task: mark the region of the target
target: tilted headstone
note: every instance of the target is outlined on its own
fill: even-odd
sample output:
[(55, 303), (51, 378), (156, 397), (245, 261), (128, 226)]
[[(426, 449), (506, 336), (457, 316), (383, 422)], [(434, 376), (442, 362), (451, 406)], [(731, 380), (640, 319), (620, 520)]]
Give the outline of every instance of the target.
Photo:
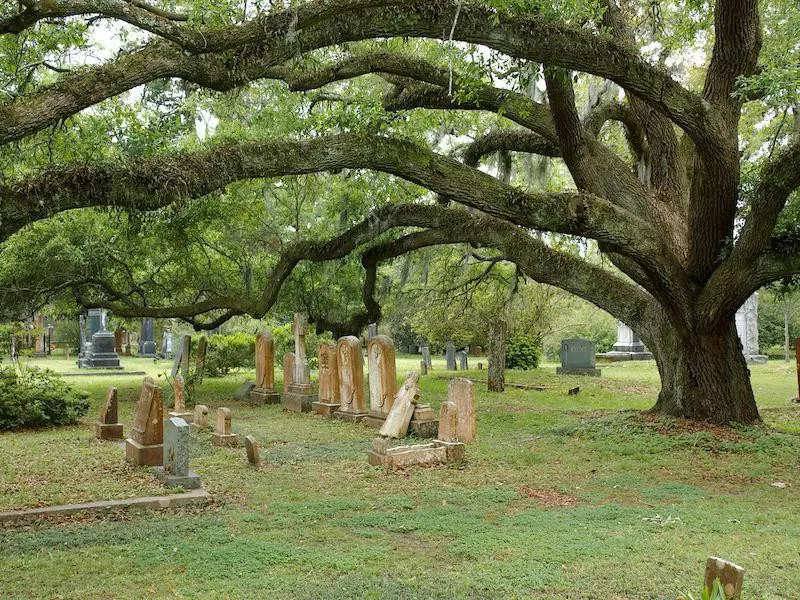
[(248, 462), (251, 466), (257, 467), (260, 466), (260, 452), (259, 443), (253, 435), (249, 435), (245, 437), (245, 443)]
[(157, 466), (163, 464), (163, 408), (161, 388), (157, 386), (152, 378), (146, 377), (143, 382), (141, 394), (137, 403), (134, 423), (130, 437), (126, 441), (126, 460), (137, 466)]
[(451, 341), (447, 341), (445, 352), (446, 356), (446, 369), (452, 371), (456, 370), (455, 349), (455, 344)]
[(319, 400), (310, 381), (310, 373), (308, 361), (306, 357), (306, 319), (301, 313), (294, 313), (293, 330), (295, 344), (294, 363), (294, 373), (293, 380), (288, 390), (284, 392), (281, 402), (284, 409), (291, 412), (311, 412), (313, 403)]
[(391, 410), (397, 390), (396, 357), (393, 341), (388, 337), (383, 335), (376, 335), (368, 342), (368, 367), (370, 398), (370, 406), (369, 415), (363, 420), (367, 425), (380, 428)]
[(453, 378), (448, 385), (448, 397), (446, 402), (441, 405), (441, 410), (438, 439), (449, 441), (457, 441), (468, 443), (474, 441), (476, 434), (476, 418), (474, 385), (471, 380), (464, 378)]
[(295, 355), (291, 351), (284, 354), (282, 365), (283, 367), (283, 393), (285, 394), (289, 392), (294, 382), (295, 364)]
[(562, 340), (560, 350), (561, 366), (557, 368), (557, 374), (572, 374), (596, 376), (600, 376), (600, 369), (595, 368), (596, 358), (595, 344), (591, 340), (579, 339)]
[(200, 487), (200, 477), (189, 470), (189, 426), (184, 419), (177, 417), (171, 417), (166, 420), (164, 428), (164, 449), (163, 466), (154, 470), (159, 479), (169, 488), (180, 487), (186, 489), (195, 489)]
[(429, 346), (421, 346), (422, 359), (428, 369), (432, 369), (432, 363), (430, 350)]
[(458, 351), (456, 355), (458, 362), (458, 368), (463, 371), (468, 369), (468, 354), (464, 351)]
[(209, 410), (207, 406), (197, 404), (194, 408), (191, 429), (194, 433), (208, 428), (209, 426), (208, 418)]
[(257, 405), (272, 404), (280, 403), (280, 395), (274, 390), (274, 343), (272, 335), (270, 331), (264, 331), (256, 336), (255, 350), (256, 356), (256, 384), (249, 396), (251, 402)]
[(238, 446), (238, 436), (232, 432), (232, 413), (230, 409), (226, 407), (222, 407), (217, 410), (216, 428), (212, 435), (212, 444), (216, 446), (224, 446), (233, 447)]
[(112, 387), (107, 390), (106, 398), (102, 407), (99, 419), (95, 426), (95, 438), (106, 440), (118, 440), (123, 439), (123, 425), (118, 422), (118, 407), (117, 388)]
[(312, 404), (314, 414), (330, 416), (340, 407), (340, 387), (336, 345), (331, 343), (322, 343), (318, 348), (319, 384), (318, 401)]
[(341, 408), (334, 413), (336, 417), (349, 422), (360, 422), (367, 414), (364, 392), (363, 359), (360, 340), (354, 336), (343, 336), (337, 343), (337, 362), (339, 370), (340, 394)]
[(380, 435), (385, 437), (396, 438), (402, 438), (407, 434), (408, 428), (414, 412), (415, 407), (420, 396), (420, 390), (418, 386), (419, 375), (415, 372), (411, 372), (407, 377), (403, 385), (396, 395), (392, 408), (383, 425), (380, 430)]
[(207, 349), (207, 339), (205, 336), (201, 336), (198, 341), (195, 362), (195, 371), (194, 380), (197, 385), (202, 384), (204, 373)]
[(717, 557), (709, 557), (707, 561), (704, 582), (705, 587), (710, 593), (713, 589), (714, 581), (718, 579), (722, 587), (726, 600), (738, 600), (741, 598), (745, 569), (733, 563)]

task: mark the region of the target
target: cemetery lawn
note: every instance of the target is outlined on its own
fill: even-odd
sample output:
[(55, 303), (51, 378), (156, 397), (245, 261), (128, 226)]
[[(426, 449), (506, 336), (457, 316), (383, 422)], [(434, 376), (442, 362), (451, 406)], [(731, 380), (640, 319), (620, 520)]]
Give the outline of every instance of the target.
[[(206, 380), (193, 399), (210, 407), (231, 406), (234, 432), (260, 439), (263, 463), (259, 471), (247, 466), (244, 449), (213, 448), (209, 433), (192, 436), (192, 466), (216, 500), (210, 507), (159, 512), (73, 517), (0, 527), (0, 598), (599, 598), (674, 598), (681, 592), (698, 593), (706, 557), (717, 554), (745, 567), (745, 598), (797, 598), (800, 587), (800, 405), (788, 403), (796, 395), (794, 366), (778, 362), (751, 367), (755, 392), (765, 426), (740, 429), (701, 428), (641, 414), (654, 403), (659, 381), (653, 362), (603, 365), (602, 378), (556, 377), (551, 363), (533, 372), (509, 372), (508, 381), (543, 386), (545, 390), (510, 388), (503, 394), (490, 394), (478, 383), (478, 440), (467, 448), (467, 464), (390, 473), (368, 465), (365, 454), (375, 430), (311, 416), (282, 413), (279, 406), (256, 408), (230, 399), (232, 393), (252, 372)], [(119, 387), (120, 417), (128, 434), (142, 376), (70, 377), (71, 384), (91, 391), (92, 408), (82, 424), (55, 430), (0, 433), (0, 510), (164, 493), (148, 470), (126, 467), (120, 446), (92, 439), (91, 428), (107, 385)], [(447, 392), (443, 361), (434, 361), (435, 369), (420, 380), (424, 399), (437, 409)], [(123, 359), (126, 369), (155, 375), (169, 369), (167, 361)], [(420, 358), (399, 356), (398, 375), (414, 368)], [(35, 361), (63, 371), (74, 371), (71, 361)], [(485, 380), (486, 371), (472, 370), (468, 376)], [(577, 386), (581, 393), (569, 397), (566, 390)]]

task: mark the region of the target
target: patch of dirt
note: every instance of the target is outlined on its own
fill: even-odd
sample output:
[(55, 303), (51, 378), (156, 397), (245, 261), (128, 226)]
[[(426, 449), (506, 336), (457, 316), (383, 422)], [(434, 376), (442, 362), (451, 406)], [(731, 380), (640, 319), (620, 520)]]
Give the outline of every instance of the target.
[(547, 507), (573, 507), (577, 505), (577, 500), (570, 496), (552, 490), (540, 489), (535, 489), (523, 484), (519, 489), (520, 493), (525, 497), (530, 498), (534, 498), (538, 500)]
[(692, 434), (700, 432), (706, 432), (718, 439), (733, 441), (738, 441), (743, 438), (742, 434), (735, 429), (706, 422), (693, 420), (684, 418), (671, 418), (667, 420), (663, 416), (652, 413), (641, 413), (634, 418), (643, 426), (665, 435), (673, 435)]

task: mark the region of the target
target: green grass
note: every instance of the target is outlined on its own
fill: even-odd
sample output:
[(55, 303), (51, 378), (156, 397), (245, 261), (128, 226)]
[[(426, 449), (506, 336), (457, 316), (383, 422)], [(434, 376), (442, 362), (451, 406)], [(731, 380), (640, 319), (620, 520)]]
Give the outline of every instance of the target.
[[(390, 473), (368, 466), (365, 455), (374, 430), (305, 415), (284, 414), (277, 406), (255, 408), (230, 400), (232, 392), (253, 373), (240, 373), (221, 380), (206, 379), (196, 398), (211, 407), (231, 406), (234, 431), (259, 438), (263, 464), (258, 471), (247, 466), (243, 449), (213, 448), (209, 435), (192, 436), (192, 465), (217, 500), (207, 509), (73, 518), (0, 528), (0, 598), (353, 598), (669, 598), (699, 588), (707, 555), (721, 555), (746, 567), (745, 598), (795, 598), (800, 587), (800, 516), (800, 407), (787, 401), (796, 394), (794, 366), (777, 363), (752, 367), (753, 385), (766, 426), (730, 431), (689, 429), (670, 419), (645, 420), (637, 412), (654, 404), (659, 382), (653, 362), (604, 365), (602, 378), (555, 377), (555, 365), (509, 374), (508, 380), (547, 386), (545, 392), (510, 388), (494, 395), (478, 384), (478, 439), (469, 447), (466, 465)], [(142, 377), (71, 377), (71, 384), (90, 390), (93, 408), (83, 424), (56, 430), (0, 434), (0, 509), (163, 493), (147, 470), (126, 467), (120, 446), (93, 440), (90, 429), (107, 385), (119, 387), (120, 417), (128, 430)], [(438, 408), (447, 390), (443, 360), (421, 382), (423, 400)], [(125, 368), (155, 375), (169, 369), (169, 363), (124, 358)], [(417, 367), (419, 357), (399, 357), (399, 375)], [(575, 499), (574, 507), (542, 502), (539, 497)], [(62, 371), (75, 371), (70, 362), (36, 361)], [(485, 379), (486, 372), (475, 369), (468, 376)], [(783, 490), (771, 486), (774, 480), (788, 484)], [(580, 385), (577, 397), (565, 392)]]

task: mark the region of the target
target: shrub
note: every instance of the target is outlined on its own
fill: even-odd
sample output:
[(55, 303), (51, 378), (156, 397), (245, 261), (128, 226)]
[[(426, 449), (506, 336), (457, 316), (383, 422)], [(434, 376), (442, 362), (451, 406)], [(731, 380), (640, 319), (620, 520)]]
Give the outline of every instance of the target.
[(63, 425), (73, 423), (86, 414), (89, 408), (88, 392), (74, 390), (52, 371), (33, 369), (19, 372), (12, 367), (0, 368), (0, 431), (24, 427), (38, 427)]
[(506, 345), (506, 368), (511, 369), (529, 370), (537, 368), (539, 364), (541, 353), (539, 346), (529, 337), (523, 335), (512, 338)]
[(255, 335), (243, 332), (212, 336), (208, 338), (204, 375), (211, 377), (222, 377), (228, 374), (234, 369), (255, 367)]

